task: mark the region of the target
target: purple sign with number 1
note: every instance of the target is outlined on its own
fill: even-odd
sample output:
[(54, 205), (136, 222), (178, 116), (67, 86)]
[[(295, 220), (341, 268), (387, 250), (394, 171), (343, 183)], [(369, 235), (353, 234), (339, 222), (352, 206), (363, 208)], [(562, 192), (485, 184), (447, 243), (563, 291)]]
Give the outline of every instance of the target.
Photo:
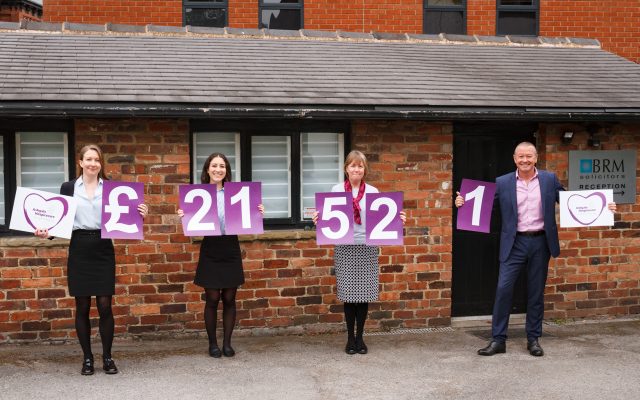
[(225, 233), (230, 235), (233, 234), (260, 234), (264, 232), (263, 227), (263, 219), (258, 207), (261, 202), (261, 182), (227, 182), (224, 186), (225, 196), (224, 200), (225, 214)]
[(143, 183), (135, 182), (118, 182), (105, 180), (103, 184), (102, 203), (102, 219), (101, 238), (126, 239), (143, 239), (143, 231), (142, 227), (143, 223), (142, 217), (136, 207), (144, 202), (144, 187)]
[(458, 209), (457, 220), (457, 230), (464, 230), (488, 233), (490, 232), (490, 226), (494, 197), (496, 189), (495, 183), (467, 179), (463, 179), (461, 184), (460, 193), (466, 202)]

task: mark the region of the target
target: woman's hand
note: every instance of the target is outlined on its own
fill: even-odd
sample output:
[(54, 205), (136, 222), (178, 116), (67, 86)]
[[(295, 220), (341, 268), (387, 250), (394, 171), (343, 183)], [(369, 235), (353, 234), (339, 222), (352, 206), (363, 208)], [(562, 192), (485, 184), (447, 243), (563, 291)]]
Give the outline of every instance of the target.
[(185, 217), (184, 216), (184, 211), (182, 209), (178, 209), (177, 211), (177, 215), (181, 218)]
[(615, 213), (617, 210), (617, 204), (614, 202), (610, 202), (612, 203), (608, 203), (608, 209), (613, 212)]
[(143, 219), (148, 215), (148, 207), (146, 204), (142, 203), (143, 204), (138, 205), (137, 209)]
[(48, 229), (36, 229), (34, 233), (35, 236), (42, 238), (48, 238), (49, 236), (49, 234)]
[(406, 223), (406, 215), (405, 211), (400, 211), (400, 219), (402, 220), (402, 224), (405, 225)]
[(313, 215), (312, 220), (315, 226), (316, 224), (317, 226), (317, 222), (319, 217), (319, 212), (317, 211), (315, 211)]
[(457, 193), (456, 191), (457, 196), (455, 200), (455, 206), (458, 208), (462, 206), (465, 202), (463, 197), (459, 194), (461, 193), (457, 191)]
[(260, 210), (261, 215), (264, 215), (264, 210), (265, 212), (264, 206), (263, 204), (259, 204), (258, 207), (259, 212)]

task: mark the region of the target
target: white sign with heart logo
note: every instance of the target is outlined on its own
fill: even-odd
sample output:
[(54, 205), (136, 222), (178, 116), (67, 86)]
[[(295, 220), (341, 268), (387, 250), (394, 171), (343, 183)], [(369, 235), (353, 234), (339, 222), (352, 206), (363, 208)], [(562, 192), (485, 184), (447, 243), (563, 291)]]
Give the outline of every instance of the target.
[(560, 227), (606, 226), (614, 226), (614, 213), (606, 206), (613, 201), (613, 190), (608, 189), (606, 190), (572, 191), (560, 192)]
[(10, 229), (33, 233), (37, 229), (48, 229), (51, 236), (66, 238), (70, 238), (71, 236), (77, 206), (76, 201), (73, 197), (65, 196), (48, 192), (21, 187), (17, 187), (13, 208), (11, 216)]

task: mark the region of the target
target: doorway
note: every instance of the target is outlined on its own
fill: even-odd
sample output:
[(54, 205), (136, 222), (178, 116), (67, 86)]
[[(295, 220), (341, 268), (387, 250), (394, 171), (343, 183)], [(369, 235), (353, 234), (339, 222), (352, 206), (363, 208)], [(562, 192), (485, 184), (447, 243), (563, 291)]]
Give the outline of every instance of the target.
[[(490, 234), (456, 230), (457, 210), (454, 205), (453, 210), (452, 287), (452, 317), (491, 315), (494, 301), (499, 268), (499, 252), (501, 219), (498, 210), (493, 211), (491, 221), (491, 229)], [(464, 123), (454, 124), (453, 173), (453, 198), (463, 178), (493, 182), (499, 176), (515, 170), (512, 154), (517, 144), (526, 140), (535, 144), (535, 132), (538, 124), (505, 122), (497, 124), (474, 124)], [(516, 284), (511, 313), (526, 313), (526, 281), (522, 273)]]

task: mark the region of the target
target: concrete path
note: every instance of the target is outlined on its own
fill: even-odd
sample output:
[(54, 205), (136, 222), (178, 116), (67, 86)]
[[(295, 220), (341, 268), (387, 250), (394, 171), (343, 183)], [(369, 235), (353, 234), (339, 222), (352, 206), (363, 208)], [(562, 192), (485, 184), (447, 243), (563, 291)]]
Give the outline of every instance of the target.
[[(366, 336), (370, 354), (348, 356), (343, 351), (345, 339), (342, 335), (259, 337), (240, 337), (233, 340), (237, 355), (233, 358), (212, 359), (206, 353), (207, 347), (205, 339), (169, 339), (158, 341), (116, 341), (114, 356), (121, 373), (108, 377), (99, 368), (93, 376), (80, 376), (81, 354), (78, 344), (52, 345), (0, 345), (0, 399), (217, 399), (272, 399), (276, 400), (297, 399), (546, 399), (623, 399), (640, 400), (640, 320), (633, 320), (563, 325), (544, 325), (545, 335), (540, 341), (547, 355), (538, 359), (528, 354), (522, 326), (511, 330), (506, 354), (484, 357), (476, 355), (476, 350), (486, 344), (489, 330), (448, 329)], [(99, 358), (99, 343), (93, 343), (94, 350)]]

